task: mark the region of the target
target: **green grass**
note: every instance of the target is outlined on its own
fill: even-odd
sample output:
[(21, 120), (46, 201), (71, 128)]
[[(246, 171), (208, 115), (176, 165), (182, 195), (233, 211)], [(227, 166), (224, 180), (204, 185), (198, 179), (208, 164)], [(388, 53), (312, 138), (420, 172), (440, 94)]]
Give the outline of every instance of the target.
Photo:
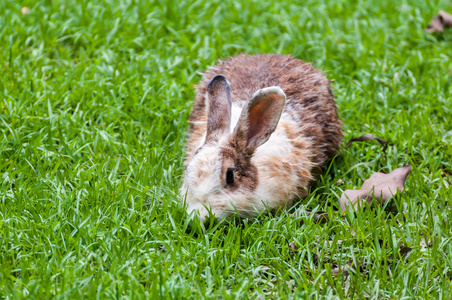
[[(431, 35), (422, 31), (439, 9), (452, 12), (449, 0), (299, 1), (199, 1), (82, 0), (76, 1), (0, 1), (0, 227), (0, 298), (129, 298), (159, 297), (172, 298), (356, 298), (451, 298), (452, 268), (451, 198), (452, 170), (452, 30)], [(315, 190), (289, 212), (219, 226), (189, 227), (183, 208), (178, 203), (178, 190), (183, 172), (184, 142), (188, 116), (195, 93), (192, 85), (200, 81), (199, 73), (218, 60), (241, 53), (290, 53), (321, 68), (332, 81), (345, 132), (344, 141), (367, 132), (391, 141), (385, 155), (377, 142), (356, 143), (344, 151), (317, 182)], [(403, 194), (396, 196), (387, 206), (343, 215), (336, 210), (343, 189), (359, 187), (375, 171), (389, 172), (406, 164), (414, 165)], [(303, 216), (304, 209), (327, 210), (332, 218), (324, 225)], [(351, 259), (363, 267), (337, 277), (331, 274), (332, 264), (344, 265)], [(401, 260), (397, 249), (405, 245), (414, 249)], [(30, 7), (27, 16), (20, 13), (23, 6)], [(292, 241), (299, 249), (292, 252), (288, 245)], [(341, 178), (346, 185), (334, 185)]]

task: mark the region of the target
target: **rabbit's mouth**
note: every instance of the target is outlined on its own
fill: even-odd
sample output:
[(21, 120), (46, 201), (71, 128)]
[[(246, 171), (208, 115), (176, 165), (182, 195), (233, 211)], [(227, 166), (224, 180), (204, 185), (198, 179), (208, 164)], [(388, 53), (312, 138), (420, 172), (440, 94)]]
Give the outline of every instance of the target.
[(200, 221), (205, 222), (209, 218), (214, 218), (220, 221), (225, 219), (237, 213), (237, 211), (230, 209), (223, 208), (219, 208), (215, 209), (211, 208), (209, 204), (197, 203), (189, 205), (186, 211), (191, 221), (197, 217)]

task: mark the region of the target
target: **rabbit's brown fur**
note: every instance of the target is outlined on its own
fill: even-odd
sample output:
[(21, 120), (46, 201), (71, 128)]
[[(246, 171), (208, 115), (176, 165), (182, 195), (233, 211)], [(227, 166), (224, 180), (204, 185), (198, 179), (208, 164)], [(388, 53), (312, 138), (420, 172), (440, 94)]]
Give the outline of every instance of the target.
[[(227, 192), (241, 203), (233, 203), (234, 207), (247, 206), (248, 202), (258, 201), (263, 198), (264, 188), (259, 189), (258, 183), (277, 182), (280, 192), (272, 193), (272, 199), (280, 198), (268, 206), (279, 206), (290, 205), (295, 196), (306, 197), (306, 189), (313, 178), (312, 174), (316, 175), (329, 159), (335, 155), (341, 142), (342, 129), (328, 79), (311, 65), (289, 55), (246, 55), (242, 54), (219, 62), (212, 68), (203, 74), (204, 78), (197, 87), (198, 91), (190, 118), (190, 123), (185, 164), (187, 166), (206, 138), (207, 125), (206, 100), (207, 87), (212, 78), (217, 75), (224, 75), (230, 83), (230, 96), (233, 106), (243, 109), (256, 91), (273, 86), (279, 86), (286, 95), (285, 105), (282, 116), (272, 136), (283, 136), (285, 141), (289, 141), (290, 150), (283, 155), (275, 156), (262, 145), (255, 153), (252, 159), (237, 149), (234, 138), (230, 137), (217, 144), (221, 151), (216, 154), (222, 162), (219, 181), (223, 180), (225, 170), (231, 165), (243, 163), (242, 170), (249, 173), (243, 175), (243, 185), (235, 192), (232, 185)], [(192, 180), (203, 179), (213, 166), (207, 161), (200, 163)], [(198, 199), (194, 202), (211, 205), (214, 212), (214, 206), (210, 200), (202, 200)], [(219, 210), (226, 205), (218, 199)], [(257, 193), (252, 200), (246, 193)], [(277, 137), (273, 137), (275, 143), (274, 148), (278, 146)], [(183, 191), (188, 188), (184, 182)], [(273, 143), (271, 138), (266, 144)], [(196, 189), (197, 182), (191, 188)], [(283, 148), (285, 143), (279, 143)], [(240, 177), (240, 171), (236, 175)]]
[(303, 125), (305, 136), (311, 138), (313, 142), (313, 160), (319, 167), (323, 167), (326, 161), (336, 154), (342, 135), (341, 122), (338, 117), (336, 104), (334, 100), (328, 79), (319, 71), (313, 68), (311, 63), (307, 63), (288, 55), (265, 54), (259, 55), (249, 55), (243, 54), (238, 56), (228, 58), (224, 61), (218, 61), (217, 65), (204, 73), (204, 78), (196, 87), (198, 91), (190, 117), (190, 126), (186, 162), (188, 162), (205, 134), (206, 110), (205, 96), (207, 85), (214, 76), (221, 74), (227, 78), (231, 86), (231, 95), (232, 101), (245, 101), (251, 98), (252, 94), (258, 90), (270, 86), (280, 86), (285, 93), (287, 98), (285, 111)]

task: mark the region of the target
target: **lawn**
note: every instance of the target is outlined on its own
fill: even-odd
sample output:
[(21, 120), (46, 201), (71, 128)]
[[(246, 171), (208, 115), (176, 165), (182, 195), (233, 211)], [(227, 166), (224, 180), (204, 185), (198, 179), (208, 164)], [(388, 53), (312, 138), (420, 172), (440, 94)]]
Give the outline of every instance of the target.
[[(156, 1), (126, 0), (28, 1), (0, 1), (0, 298), (164, 298), (370, 298), (451, 298), (452, 268), (452, 208), (448, 200), (452, 198), (452, 29), (430, 35), (423, 30), (440, 9), (452, 12), (450, 0), (299, 1)], [(178, 190), (182, 182), (185, 132), (199, 74), (220, 59), (241, 53), (287, 53), (312, 63), (331, 79), (344, 128), (344, 146), (349, 139), (369, 132), (390, 142), (386, 151), (375, 141), (356, 143), (342, 150), (311, 189), (311, 193), (289, 211), (238, 222), (190, 227), (184, 209), (178, 202)], [(340, 196), (345, 189), (359, 188), (374, 171), (388, 172), (408, 164), (413, 167), (403, 192), (381, 207), (342, 214), (338, 208)], [(325, 210), (331, 219), (323, 225), (306, 216), (305, 210)], [(405, 246), (413, 249), (404, 256), (399, 250)], [(340, 268), (336, 276), (331, 269)]]

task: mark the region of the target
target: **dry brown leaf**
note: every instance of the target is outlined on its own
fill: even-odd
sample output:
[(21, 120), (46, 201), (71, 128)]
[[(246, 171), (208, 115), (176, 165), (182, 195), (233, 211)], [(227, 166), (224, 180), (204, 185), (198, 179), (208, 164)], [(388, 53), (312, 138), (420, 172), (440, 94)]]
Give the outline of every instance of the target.
[[(304, 210), (299, 213), (300, 214), (295, 214), (299, 217), (311, 216), (312, 214), (312, 220), (317, 223), (323, 224), (327, 222), (329, 219), (328, 213), (324, 211), (316, 211), (314, 214), (312, 211), (308, 210)], [(301, 224), (304, 224), (304, 217), (303, 220), (302, 219)]]
[(379, 172), (372, 174), (364, 183), (360, 190), (345, 190), (340, 199), (341, 208), (344, 213), (350, 206), (351, 203), (356, 211), (361, 201), (358, 200), (363, 200), (367, 203), (370, 204), (374, 196), (379, 203), (383, 203), (389, 199), (398, 191), (403, 191), (407, 175), (408, 175), (411, 170), (411, 165), (398, 168), (388, 174), (386, 174)]
[(289, 253), (291, 254), (297, 251), (299, 248), (300, 247), (296, 246), (294, 242), (292, 242), (288, 244), (289, 249)]
[(331, 269), (332, 275), (337, 276), (338, 276), (341, 271), (343, 276), (348, 276), (350, 270), (355, 270), (356, 268), (356, 267), (353, 262), (353, 260), (350, 260), (350, 261), (343, 263), (341, 267), (339, 267), (339, 265), (335, 263), (334, 262), (331, 266)]
[(437, 16), (432, 19), (430, 25), (424, 30), (428, 33), (432, 33), (436, 31), (441, 32), (443, 32), (444, 28), (451, 27), (452, 27), (452, 15), (449, 14), (444, 11), (440, 10), (438, 16)]
[(346, 147), (348, 148), (353, 142), (357, 141), (361, 141), (376, 140), (381, 144), (383, 145), (383, 151), (385, 151), (388, 145), (388, 142), (385, 140), (377, 137), (371, 134), (366, 134), (359, 137), (353, 138), (347, 143)]
[[(402, 259), (406, 256), (407, 256), (407, 254), (413, 250), (412, 248), (405, 246), (401, 246), (398, 252), (398, 253)], [(396, 253), (395, 258), (394, 260), (393, 255), (390, 255), (387, 259), (388, 264), (392, 264), (398, 257), (397, 257), (398, 255)]]
[[(326, 223), (329, 219), (327, 212), (323, 211), (317, 211), (313, 216), (313, 220), (318, 223), (322, 223), (320, 224)], [(311, 211), (307, 211), (305, 212), (309, 215), (313, 213)]]

